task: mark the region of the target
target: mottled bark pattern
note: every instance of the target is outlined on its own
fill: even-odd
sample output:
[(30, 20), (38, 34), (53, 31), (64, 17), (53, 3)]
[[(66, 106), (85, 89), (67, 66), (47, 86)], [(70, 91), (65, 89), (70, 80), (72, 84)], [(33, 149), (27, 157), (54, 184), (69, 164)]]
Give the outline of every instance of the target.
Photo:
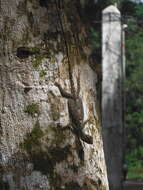
[[(87, 61), (90, 50), (88, 46), (85, 26), (81, 21), (78, 1), (62, 0), (5, 0), (0, 2), (0, 190), (8, 190), (69, 190), (73, 189), (77, 190), (108, 189), (108, 185), (104, 160), (103, 148), (100, 128), (101, 128), (96, 106), (97, 99), (96, 94), (96, 74), (90, 68)], [(80, 91), (79, 96), (83, 105), (84, 117), (82, 121), (88, 120), (85, 126), (84, 131), (86, 134), (93, 137), (93, 144), (87, 144), (82, 141), (78, 151), (78, 147), (75, 134), (68, 130), (63, 130), (65, 126), (69, 123), (69, 117), (67, 99), (63, 98), (60, 93), (58, 88), (54, 85), (57, 81), (68, 92), (72, 93), (71, 86), (78, 87), (78, 71), (80, 71)], [(80, 149), (84, 155), (84, 159), (80, 159), (79, 153)]]

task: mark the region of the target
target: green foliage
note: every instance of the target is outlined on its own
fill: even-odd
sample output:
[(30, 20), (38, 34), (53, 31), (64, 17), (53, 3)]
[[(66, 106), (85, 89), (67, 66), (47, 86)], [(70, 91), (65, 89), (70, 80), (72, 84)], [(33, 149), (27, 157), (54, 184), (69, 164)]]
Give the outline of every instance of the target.
[(31, 152), (33, 147), (41, 145), (40, 144), (40, 140), (43, 136), (44, 134), (42, 130), (40, 128), (39, 122), (36, 122), (36, 123), (32, 131), (32, 132), (27, 134), (25, 140), (24, 138), (24, 142), (21, 144), (21, 148), (22, 148), (28, 152), (30, 153)]
[(43, 56), (44, 55), (38, 54), (34, 57), (36, 58), (34, 59), (32, 64), (33, 66), (33, 67), (37, 68), (42, 62)]
[(138, 160), (138, 156), (135, 154), (137, 154), (138, 150), (137, 152), (135, 151), (131, 152), (131, 153), (127, 155), (128, 165), (128, 173), (127, 178), (143, 178), (143, 162), (142, 160)]
[(45, 76), (46, 76), (47, 72), (43, 70), (41, 71), (40, 72), (40, 76), (41, 78)]
[(132, 179), (139, 179), (143, 178), (143, 168), (142, 171), (139, 167), (139, 169), (137, 168), (134, 168), (130, 169), (128, 173), (127, 178)]
[(35, 113), (40, 114), (40, 112), (39, 105), (35, 103), (33, 103), (31, 104), (26, 106), (25, 110), (23, 111), (25, 112), (32, 116), (34, 116)]
[(134, 16), (136, 11), (136, 5), (138, 5), (134, 2), (129, 0), (123, 0), (120, 5), (122, 15), (126, 16), (124, 15), (129, 16)]
[(101, 37), (99, 31), (97, 31), (93, 28), (91, 26), (90, 31), (90, 42), (92, 46), (93, 50), (95, 50), (95, 51), (100, 48), (101, 48), (101, 39), (100, 41)]
[(138, 4), (128, 1), (128, 6), (122, 10), (124, 15), (124, 11), (126, 10), (125, 15), (127, 14), (133, 17), (129, 17), (128, 21), (127, 19), (128, 29), (126, 33), (126, 49), (127, 69), (126, 92), (126, 97), (127, 97), (126, 101), (127, 105), (126, 112), (126, 133), (127, 151), (126, 158), (129, 167), (128, 178), (136, 178), (143, 177), (143, 160), (142, 162), (143, 154), (143, 131), (142, 127), (143, 123), (143, 63), (142, 65), (143, 56), (142, 51), (143, 53), (143, 24), (140, 22), (143, 15), (143, 4)]
[(143, 4), (138, 4), (136, 7), (136, 16), (139, 18), (137, 19), (142, 19), (143, 17)]
[(40, 54), (40, 48), (38, 47), (31, 47), (30, 49), (33, 53), (34, 54)]

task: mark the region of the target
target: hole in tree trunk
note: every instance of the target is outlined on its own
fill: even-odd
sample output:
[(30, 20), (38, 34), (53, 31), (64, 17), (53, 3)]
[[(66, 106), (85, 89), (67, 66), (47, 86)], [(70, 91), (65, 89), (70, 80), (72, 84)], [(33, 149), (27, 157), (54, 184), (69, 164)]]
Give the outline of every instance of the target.
[(28, 49), (30, 48), (27, 47), (19, 47), (17, 50), (17, 57), (21, 58), (19, 59), (23, 59), (27, 58), (32, 55), (35, 54), (35, 53)]

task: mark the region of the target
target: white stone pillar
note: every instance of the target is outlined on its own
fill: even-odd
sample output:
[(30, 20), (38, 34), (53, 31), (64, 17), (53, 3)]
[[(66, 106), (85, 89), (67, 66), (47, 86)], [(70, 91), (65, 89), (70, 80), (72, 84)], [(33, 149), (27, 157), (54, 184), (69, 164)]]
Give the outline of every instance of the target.
[(119, 11), (116, 7), (111, 5), (104, 10), (103, 9), (102, 18), (102, 72), (103, 77), (102, 84), (102, 118), (103, 132), (104, 146), (107, 168), (110, 190), (122, 190), (122, 168), (123, 150), (122, 146), (123, 140), (122, 142), (123, 135), (122, 106), (122, 62), (121, 39), (122, 41), (121, 34), (121, 16)]

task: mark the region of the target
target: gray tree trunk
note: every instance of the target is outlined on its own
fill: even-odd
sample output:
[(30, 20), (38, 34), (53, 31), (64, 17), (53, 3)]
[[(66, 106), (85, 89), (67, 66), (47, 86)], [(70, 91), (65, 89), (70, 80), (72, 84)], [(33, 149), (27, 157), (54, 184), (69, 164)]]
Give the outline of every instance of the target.
[(119, 11), (115, 6), (110, 6), (103, 10), (102, 39), (102, 56), (103, 54), (102, 71), (103, 78), (102, 85), (102, 116), (103, 132), (104, 146), (105, 154), (109, 184), (110, 190), (122, 190), (122, 182), (123, 178), (122, 174), (123, 154), (123, 123), (122, 110), (123, 112), (122, 103), (122, 63), (121, 40), (121, 16)]
[[(66, 0), (62, 1), (54, 0), (5, 0), (0, 2), (0, 78), (0, 163), (0, 190), (67, 190), (108, 190), (108, 186), (101, 134), (101, 129), (100, 120), (97, 111), (96, 84), (97, 80), (95, 72), (88, 65), (88, 58), (90, 49), (86, 41), (86, 30), (77, 11), (75, 0), (71, 1)], [(83, 125), (86, 120), (85, 128), (82, 129)], [(62, 91), (61, 87), (66, 91)], [(70, 123), (69, 127), (66, 126)]]

